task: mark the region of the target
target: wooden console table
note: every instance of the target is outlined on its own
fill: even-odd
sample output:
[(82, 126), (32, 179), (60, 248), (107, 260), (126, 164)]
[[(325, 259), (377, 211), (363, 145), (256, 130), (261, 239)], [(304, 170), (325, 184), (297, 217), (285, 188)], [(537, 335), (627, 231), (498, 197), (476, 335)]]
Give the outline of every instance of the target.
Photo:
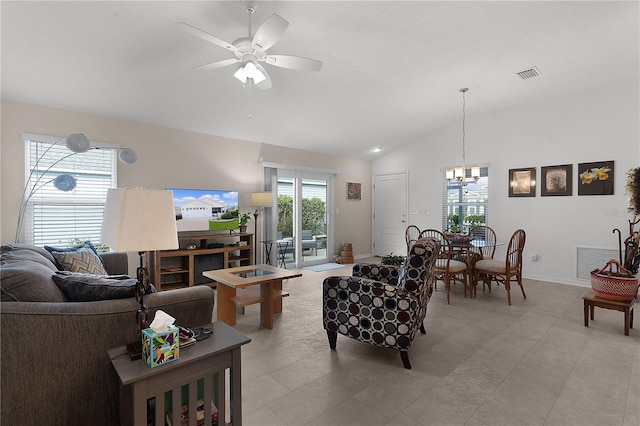
[(629, 330), (633, 328), (633, 311), (636, 300), (636, 297), (630, 301), (618, 301), (610, 300), (599, 297), (592, 291), (583, 296), (584, 304), (584, 323), (585, 327), (588, 327), (589, 319), (594, 320), (594, 308), (597, 307), (624, 312), (624, 333), (627, 337), (629, 334)]
[[(178, 360), (153, 368), (148, 367), (142, 360), (130, 361), (125, 346), (109, 350), (108, 354), (120, 380), (120, 425), (147, 426), (147, 400), (155, 397), (155, 425), (165, 425), (166, 410), (164, 406), (164, 393), (172, 390), (172, 425), (181, 425), (181, 387), (188, 384), (190, 422), (197, 410), (197, 381), (204, 380), (204, 418), (211, 418), (211, 401), (218, 408), (219, 424), (224, 424), (227, 411), (230, 410), (231, 422), (234, 426), (242, 426), (241, 359), (241, 346), (250, 342), (251, 339), (224, 323), (218, 322), (204, 326), (213, 330), (212, 337), (197, 342), (192, 346), (180, 349)], [(230, 390), (225, 389), (225, 369), (230, 369)], [(225, 406), (225, 394), (227, 390), (230, 395), (230, 407)]]

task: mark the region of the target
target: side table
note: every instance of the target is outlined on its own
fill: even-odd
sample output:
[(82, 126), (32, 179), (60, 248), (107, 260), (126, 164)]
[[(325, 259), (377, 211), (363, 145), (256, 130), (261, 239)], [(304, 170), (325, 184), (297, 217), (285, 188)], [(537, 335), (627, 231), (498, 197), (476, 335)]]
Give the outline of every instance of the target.
[(620, 311), (624, 313), (624, 333), (627, 337), (629, 334), (629, 330), (633, 328), (633, 311), (636, 300), (636, 297), (630, 301), (618, 301), (610, 300), (599, 297), (592, 291), (583, 296), (584, 304), (584, 323), (585, 327), (588, 327), (589, 319), (594, 320), (594, 308), (597, 307)]
[[(241, 346), (250, 342), (250, 338), (222, 322), (218, 321), (204, 326), (213, 330), (212, 337), (197, 342), (192, 346), (180, 349), (179, 359), (170, 363), (153, 368), (148, 367), (142, 360), (130, 361), (124, 346), (108, 350), (108, 355), (120, 379), (120, 425), (147, 426), (147, 400), (155, 397), (155, 425), (164, 425), (166, 413), (164, 402), (165, 392), (172, 391), (172, 424), (181, 425), (181, 386), (188, 385), (190, 424), (195, 424), (195, 414), (197, 410), (197, 382), (204, 379), (204, 419), (211, 419), (211, 401), (218, 407), (219, 424), (223, 424), (226, 418), (227, 410), (230, 410), (231, 422), (234, 426), (242, 426), (241, 371)], [(225, 372), (230, 369), (230, 389), (225, 389)], [(231, 407), (225, 406), (225, 394), (228, 390), (230, 397)]]

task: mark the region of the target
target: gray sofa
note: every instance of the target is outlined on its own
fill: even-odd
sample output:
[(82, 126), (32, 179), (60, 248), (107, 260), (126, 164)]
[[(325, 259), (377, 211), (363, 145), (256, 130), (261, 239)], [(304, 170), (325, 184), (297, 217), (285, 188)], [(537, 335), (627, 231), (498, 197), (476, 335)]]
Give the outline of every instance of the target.
[[(58, 294), (56, 285), (51, 277), (55, 272), (51, 255), (46, 251), (37, 247), (11, 244), (2, 246), (0, 254), (0, 285), (2, 285), (0, 366), (1, 388), (0, 424), (7, 425), (104, 425), (116, 424), (119, 417), (118, 396), (118, 380), (107, 355), (107, 350), (135, 340), (138, 335), (135, 324), (138, 305), (134, 297), (130, 298), (84, 302), (65, 301), (64, 293)], [(192, 327), (211, 322), (214, 303), (214, 292), (207, 285), (146, 295), (144, 300), (149, 308), (151, 319), (158, 308), (175, 317), (177, 324)], [(128, 261), (126, 253), (110, 253), (101, 255), (105, 268), (109, 274), (126, 274)], [(5, 285), (12, 285), (11, 291), (5, 292)], [(31, 298), (39, 301), (14, 301)], [(46, 297), (55, 301), (45, 301)]]

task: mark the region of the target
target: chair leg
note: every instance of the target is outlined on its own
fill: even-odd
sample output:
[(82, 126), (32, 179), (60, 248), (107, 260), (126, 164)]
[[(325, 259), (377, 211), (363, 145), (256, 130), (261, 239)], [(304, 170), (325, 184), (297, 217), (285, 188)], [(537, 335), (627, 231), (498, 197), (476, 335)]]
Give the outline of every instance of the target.
[(331, 351), (336, 349), (337, 337), (337, 332), (326, 330)]
[(408, 351), (400, 351), (400, 354), (403, 365), (406, 369), (410, 369), (412, 368), (408, 357)]
[(507, 292), (508, 304), (509, 305), (511, 305), (510, 285), (510, 277), (506, 277), (504, 281), (504, 285)]
[(447, 304), (450, 304), (450, 276), (447, 274), (445, 277), (445, 286), (447, 297)]
[(524, 299), (526, 299), (527, 298), (525, 292), (523, 285), (522, 280), (521, 274), (520, 273), (517, 277), (518, 283), (521, 289)]

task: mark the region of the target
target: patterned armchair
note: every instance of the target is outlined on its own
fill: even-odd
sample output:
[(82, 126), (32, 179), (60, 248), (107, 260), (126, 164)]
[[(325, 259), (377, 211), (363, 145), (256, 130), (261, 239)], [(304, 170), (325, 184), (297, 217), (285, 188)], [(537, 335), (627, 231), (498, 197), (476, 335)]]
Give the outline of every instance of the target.
[(407, 353), (418, 329), (424, 334), (425, 330), (423, 324), (428, 303), (433, 290), (433, 266), (440, 248), (440, 242), (432, 238), (421, 238), (413, 245), (401, 269), (389, 265), (369, 264), (356, 264), (353, 268), (353, 276), (334, 276), (326, 278), (323, 283), (323, 324), (326, 331), (331, 349), (336, 350), (337, 333), (374, 345), (399, 349), (404, 368), (412, 368)]

